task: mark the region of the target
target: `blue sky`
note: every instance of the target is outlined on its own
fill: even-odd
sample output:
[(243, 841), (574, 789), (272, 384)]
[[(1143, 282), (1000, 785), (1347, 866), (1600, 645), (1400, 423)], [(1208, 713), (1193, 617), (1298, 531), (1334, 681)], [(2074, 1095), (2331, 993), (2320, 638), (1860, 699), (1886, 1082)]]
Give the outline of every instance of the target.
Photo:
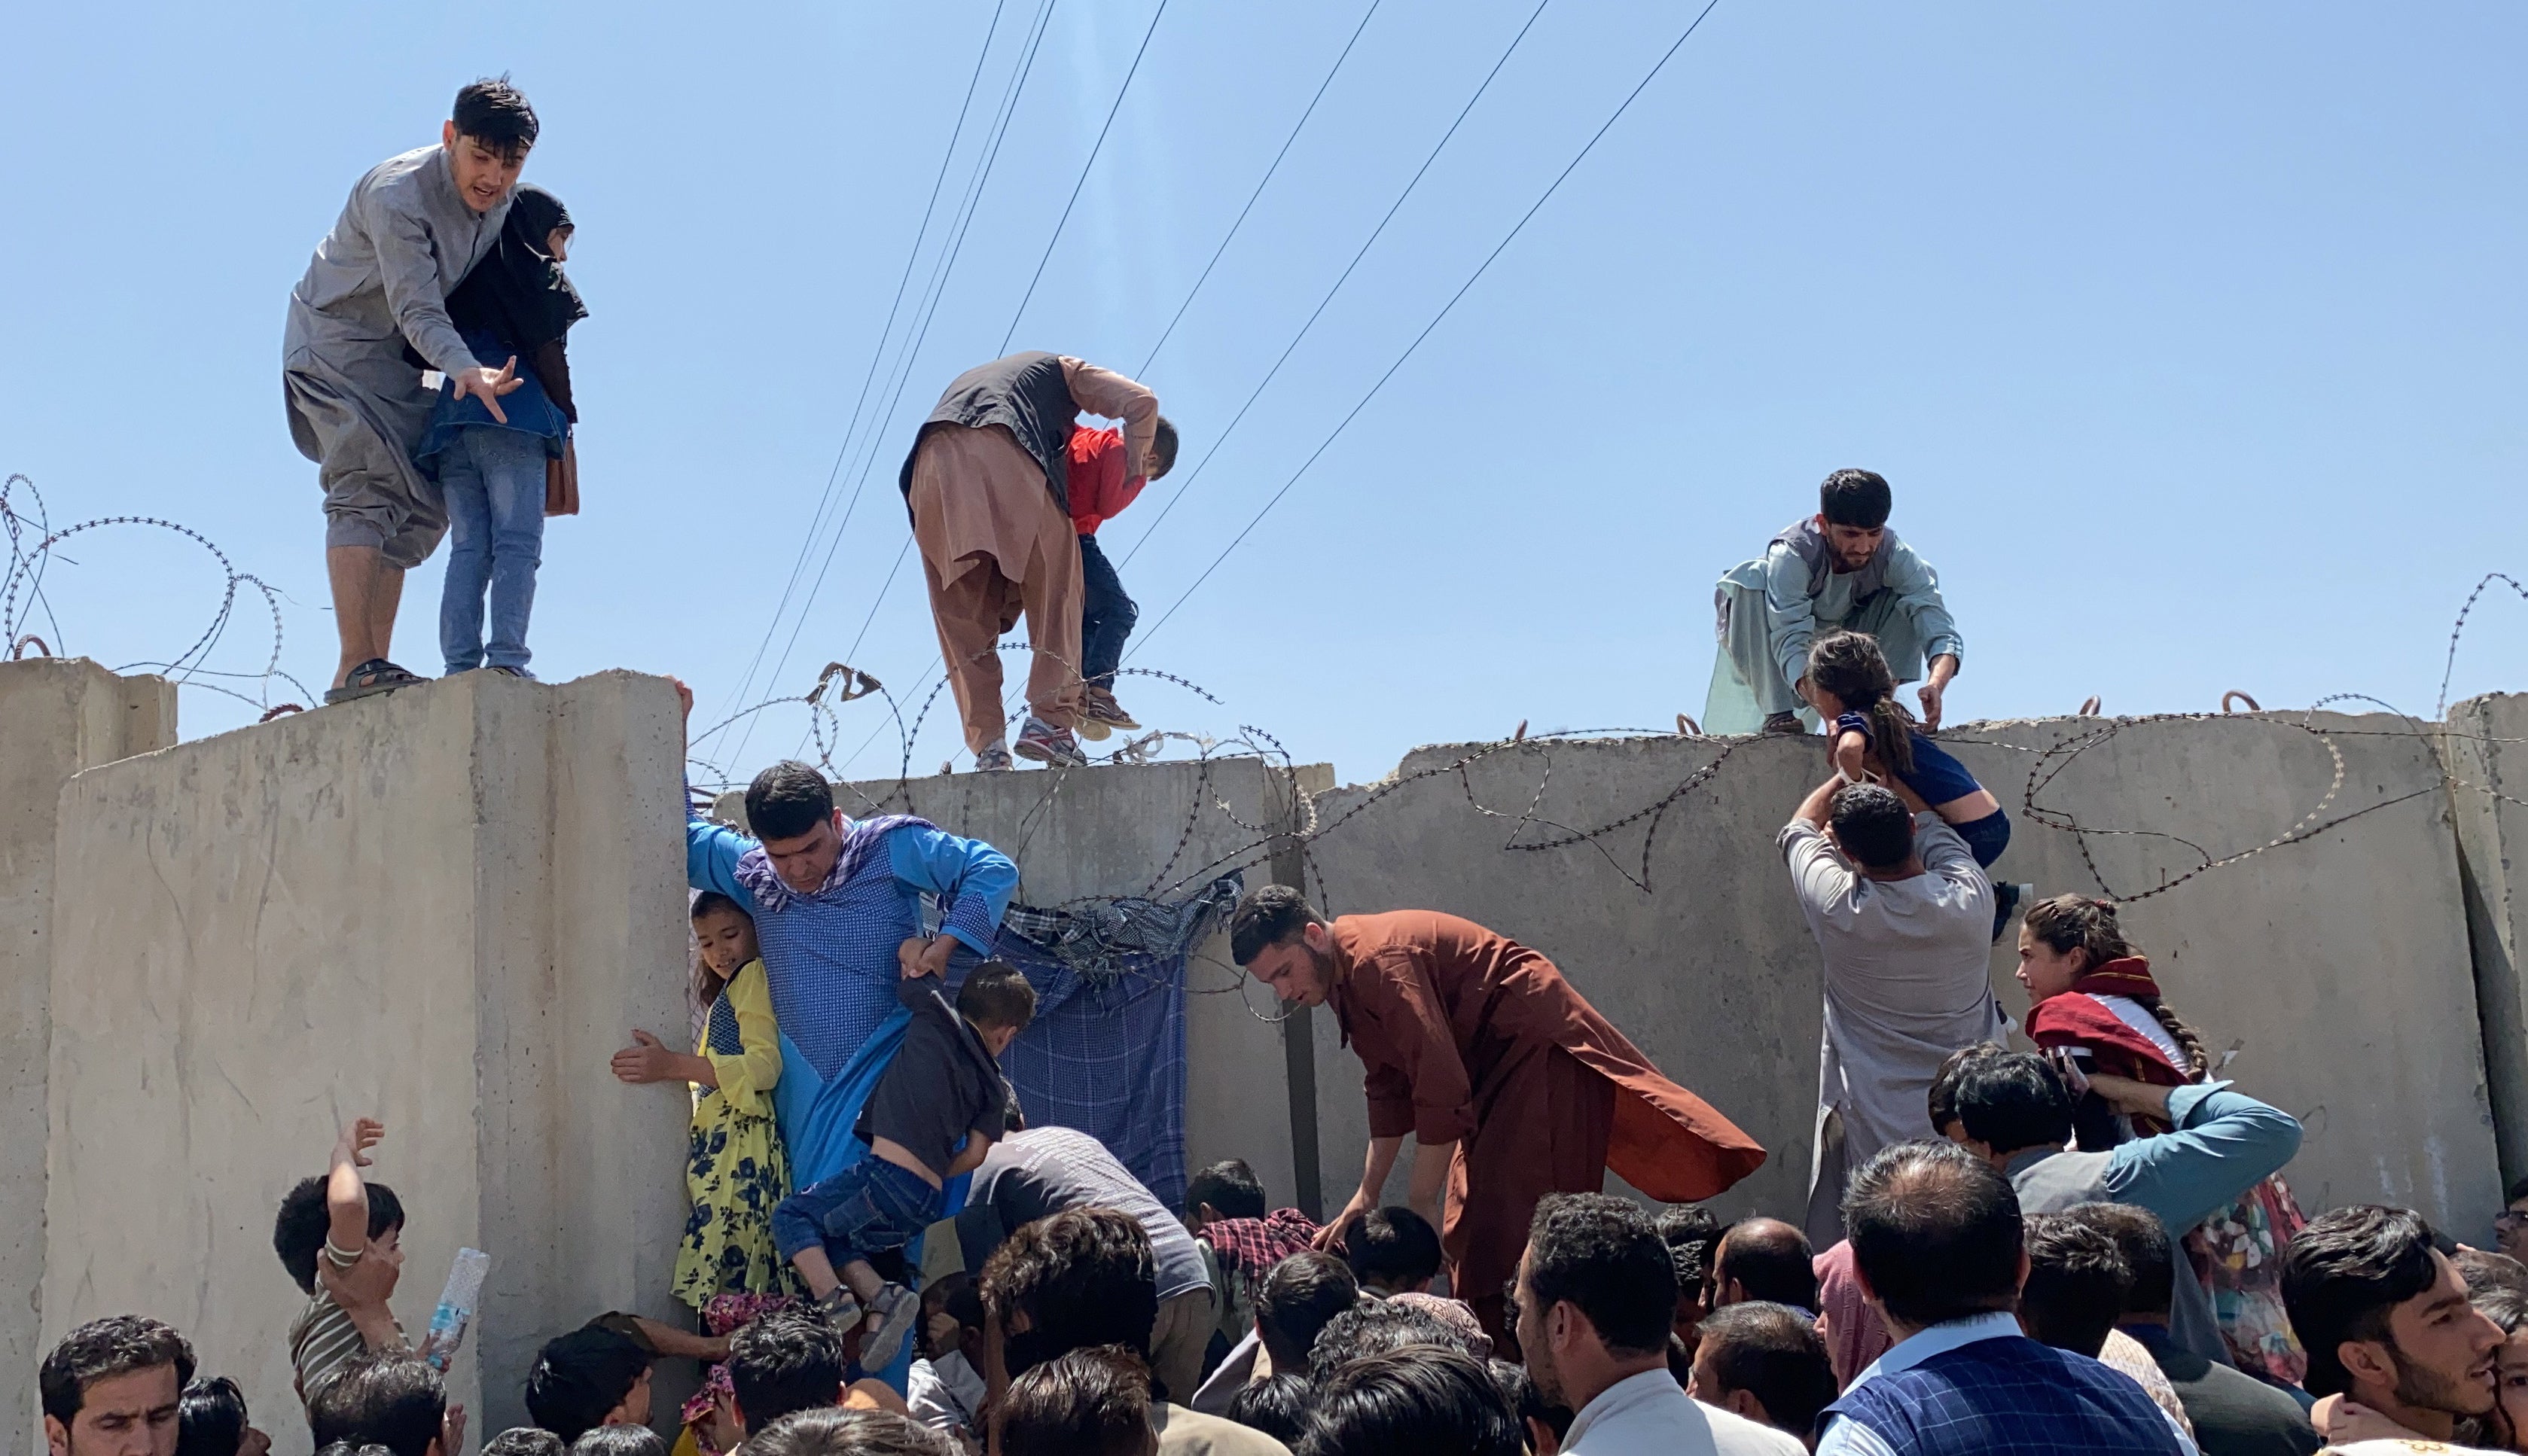
[[(1555, 727), (1659, 726), (1703, 706), (1714, 578), (1812, 504), (1828, 469), (1865, 464), (1894, 482), (1897, 528), (1939, 568), (1970, 648), (1951, 716), (2209, 708), (2234, 686), (2276, 707), (2353, 690), (2430, 710), (2452, 614), (2483, 572), (2528, 570), (2513, 525), (2523, 469), (2522, 55), (2528, 15), (2514, 6), (1835, 4), (1726, 0), (1387, 387), (1136, 656), (1225, 700), (1128, 678), (1123, 696), (1152, 725), (1226, 735), (1250, 722), (1355, 780), (1379, 776), (1411, 745)], [(621, 665), (686, 676), (710, 712), (804, 689), (870, 624), (852, 661), (916, 698), (936, 650), (914, 567), (878, 593), (908, 532), (892, 473), (945, 380), (997, 352), (1156, 3), (1060, 0), (900, 393), (901, 317), (876, 369), (879, 425), (835, 465), (994, 8), (950, 0), (917, 6), (37, 7), (14, 18), (1, 68), (0, 469), (31, 475), (60, 522), (112, 513), (180, 519), (286, 593), (284, 666), (315, 683), (332, 665), (314, 468), (289, 442), (276, 374), (285, 296), (364, 168), (434, 137), (457, 84), (508, 71), (546, 120), (527, 176), (564, 196), (580, 225), (571, 270), (593, 310), (573, 338), (587, 513), (549, 531), (532, 646), (549, 678)], [(1681, 6), (1553, 0), (1396, 219), (1236, 433), (1220, 434), (1534, 9), (1533, 0), (1385, 0), (1271, 186), (1147, 375), (1204, 471), (1124, 572), (1148, 629), (1358, 401), (1691, 18)], [(1013, 339), (1137, 369), (1362, 15), (1366, 0), (1223, 6), (1170, 6)], [(118, 664), (181, 651), (217, 601), (221, 575), (189, 543), (131, 528), (80, 537), (46, 582), (69, 648)], [(915, 311), (1042, 0), (1008, 0), (915, 278)], [(741, 690), (832, 476), (834, 512), (867, 480), (781, 672)], [(2483, 606), (2456, 666), (2458, 693), (2528, 685), (2528, 603)], [(410, 582), (398, 657), (433, 666), (438, 562)], [(723, 757), (741, 773), (799, 747), (805, 718), (777, 707)], [(845, 706), (845, 752), (880, 731), (852, 773), (893, 770), (873, 701)], [(1110, 554), (1132, 550), (1179, 484), (1171, 478), (1106, 530)], [(211, 665), (256, 670), (270, 640), (242, 614)], [(188, 691), (187, 733), (234, 727), (252, 710)], [(913, 757), (933, 768), (956, 748), (943, 697)]]

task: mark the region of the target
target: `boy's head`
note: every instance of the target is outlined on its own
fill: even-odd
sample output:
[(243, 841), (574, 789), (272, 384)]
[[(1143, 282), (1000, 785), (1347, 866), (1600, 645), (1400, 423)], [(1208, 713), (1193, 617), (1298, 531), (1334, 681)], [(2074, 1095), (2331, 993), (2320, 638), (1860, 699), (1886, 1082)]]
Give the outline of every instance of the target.
[(508, 195), (539, 133), (539, 121), (525, 97), (503, 77), (470, 83), (458, 92), (442, 135), (455, 186), (468, 207), (478, 214), (488, 213)]
[(595, 1428), (583, 1433), (569, 1448), (569, 1456), (668, 1456), (668, 1448), (660, 1436), (646, 1426), (618, 1424)]
[(1261, 1181), (1249, 1165), (1237, 1158), (1216, 1163), (1197, 1171), (1187, 1182), (1185, 1197), (1185, 1222), (1190, 1230), (1198, 1232), (1212, 1222), (1227, 1219), (1262, 1219), (1268, 1212), (1267, 1197)]
[(526, 1381), (524, 1401), (536, 1424), (566, 1442), (576, 1441), (584, 1432), (610, 1425), (646, 1425), (651, 1416), (651, 1357), (626, 1335), (611, 1329), (589, 1326), (558, 1337), (545, 1344)]
[(174, 1456), (179, 1439), (182, 1393), (196, 1368), (189, 1343), (170, 1326), (141, 1317), (122, 1316), (96, 1321), (73, 1330), (41, 1363), (38, 1383), (49, 1456)]
[(1427, 1290), (1437, 1275), (1443, 1259), (1438, 1232), (1410, 1207), (1393, 1206), (1369, 1211), (1346, 1231), (1343, 1254), (1362, 1287), (1385, 1295)]
[[(317, 1176), (303, 1179), (285, 1196), (276, 1220), (273, 1248), (299, 1286), (312, 1296), (317, 1288), (317, 1260), (328, 1237), (329, 1220), (326, 1204), (327, 1177)], [(405, 1216), (399, 1200), (391, 1188), (381, 1182), (366, 1182), (369, 1211), (368, 1239), (374, 1245), (391, 1251), (397, 1249)]]
[(562, 1456), (568, 1445), (553, 1432), (534, 1427), (516, 1427), (502, 1431), (484, 1444), (481, 1456)]
[(753, 918), (729, 896), (716, 891), (702, 891), (690, 908), (693, 929), (704, 960), (713, 975), (724, 981), (761, 955)]
[(826, 1322), (800, 1310), (786, 1310), (765, 1314), (744, 1326), (732, 1336), (727, 1363), (739, 1423), (749, 1433), (760, 1431), (794, 1412), (835, 1406), (841, 1397), (846, 1370), (844, 1346)]
[(956, 996), (956, 1010), (974, 1027), (995, 1057), (1000, 1056), (1033, 1019), (1037, 998), (1031, 985), (1015, 967), (998, 961), (985, 961), (973, 967), (962, 983)]
[(1154, 482), (1170, 472), (1178, 456), (1180, 441), (1177, 429), (1167, 417), (1163, 415), (1157, 419), (1152, 443), (1143, 470), (1146, 480)]
[(417, 1356), (400, 1349), (355, 1356), (309, 1405), (310, 1425), (319, 1447), (342, 1440), (356, 1447), (383, 1446), (397, 1456), (455, 1456), (441, 1449), (448, 1404), (441, 1373)]
[(1330, 1322), (1359, 1302), (1359, 1285), (1348, 1265), (1327, 1253), (1308, 1250), (1284, 1260), (1267, 1274), (1254, 1297), (1255, 1321), (1258, 1336), (1276, 1371), (1305, 1371), (1316, 1339)]
[(197, 1378), (184, 1386), (180, 1404), (177, 1456), (237, 1456), (248, 1429), (248, 1409), (240, 1388), (227, 1377)]
[(1818, 522), (1840, 570), (1848, 572), (1861, 569), (1878, 551), (1892, 507), (1891, 490), (1883, 477), (1868, 470), (1844, 469), (1831, 473), (1821, 485)]
[(1145, 1361), (1157, 1309), (1154, 1255), (1146, 1232), (1132, 1217), (1109, 1208), (1069, 1209), (1023, 1226), (993, 1253), (980, 1275), (983, 1303), (1002, 1330), (1002, 1364), (1010, 1379), (1075, 1349), (1119, 1344)]
[(1829, 804), (1829, 828), (1836, 845), (1866, 870), (1891, 870), (1905, 863), (1915, 853), (1915, 828), (1911, 812), (1893, 792), (1875, 783), (1849, 784), (1836, 792)]

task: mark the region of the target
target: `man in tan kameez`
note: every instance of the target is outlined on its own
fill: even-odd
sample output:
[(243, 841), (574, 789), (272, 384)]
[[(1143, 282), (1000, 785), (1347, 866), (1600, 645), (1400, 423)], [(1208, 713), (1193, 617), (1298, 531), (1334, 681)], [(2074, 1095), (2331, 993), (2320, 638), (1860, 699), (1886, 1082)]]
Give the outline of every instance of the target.
[(1146, 460), (1152, 451), (1158, 419), (1157, 396), (1136, 382), (1073, 357), (1032, 350), (999, 359), (958, 376), (922, 427), (901, 473), (948, 677), (976, 765), (985, 770), (1012, 767), (1005, 732), (998, 642), (1025, 615), (1034, 653), (1027, 688), (1028, 714), (1014, 750), (1018, 755), (1066, 767), (1086, 763), (1074, 733), (1086, 688), (1080, 670), (1082, 565), (1068, 499), (1068, 446), (1081, 410), (1124, 421), (1128, 460)]

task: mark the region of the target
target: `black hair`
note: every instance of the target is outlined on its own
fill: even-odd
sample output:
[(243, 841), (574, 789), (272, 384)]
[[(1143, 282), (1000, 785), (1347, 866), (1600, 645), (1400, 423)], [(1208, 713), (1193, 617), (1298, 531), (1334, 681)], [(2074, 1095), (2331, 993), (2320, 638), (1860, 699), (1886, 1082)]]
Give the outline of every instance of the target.
[(1338, 1314), (1320, 1330), (1307, 1355), (1307, 1366), (1313, 1378), (1322, 1382), (1328, 1374), (1351, 1361), (1410, 1346), (1435, 1346), (1459, 1350), (1477, 1360), (1488, 1356), (1489, 1348), (1479, 1350), (1468, 1344), (1466, 1333), (1431, 1311), (1408, 1301), (1367, 1299)]
[(1678, 1293), (1673, 1259), (1647, 1213), (1629, 1201), (1604, 1194), (1550, 1194), (1540, 1201), (1533, 1219), (1522, 1282), (1539, 1315), (1567, 1300), (1589, 1321), (1610, 1353), (1648, 1355), (1663, 1351), (1670, 1335)]
[(482, 1456), (563, 1456), (569, 1445), (553, 1432), (536, 1427), (514, 1427), (500, 1432), (483, 1445)]
[(2283, 1252), (2280, 1274), (2281, 1290), (2292, 1329), (2306, 1350), (2308, 1366), (2303, 1387), (2317, 1396), (2348, 1393), (2352, 1378), (2340, 1359), (2340, 1345), (2347, 1341), (2393, 1342), (2389, 1320), (2395, 1306), (2427, 1292), (2439, 1279), (2432, 1227), (2413, 1211), (2371, 1205), (2354, 1205), (2327, 1212), (2301, 1228)]
[(452, 103), (450, 119), (458, 135), (479, 140), (507, 160), (515, 160), (536, 142), (541, 126), (533, 109), (504, 74), (500, 78), (480, 79), (460, 89)]
[(1948, 1054), (1936, 1070), (1927, 1092), (1927, 1114), (1934, 1131), (1945, 1138), (1951, 1125), (1957, 1122), (1956, 1098), (1958, 1080), (1964, 1068), (1970, 1064), (1988, 1057), (2008, 1055), (2008, 1048), (1997, 1042), (1981, 1042)]
[(1289, 1446), (1295, 1446), (1305, 1427), (1307, 1412), (1314, 1393), (1314, 1384), (1304, 1372), (1279, 1370), (1264, 1379), (1250, 1381), (1233, 1394), (1226, 1413), (1229, 1420), (1264, 1433)]
[(1156, 422), (1153, 440), (1153, 451), (1158, 465), (1148, 478), (1154, 481), (1168, 474), (1173, 468), (1179, 453), (1179, 437), (1177, 429), (1168, 417), (1161, 415)]
[(1490, 1374), (1523, 1427), (1529, 1421), (1544, 1424), (1559, 1442), (1576, 1420), (1576, 1411), (1548, 1401), (1529, 1371), (1521, 1364), (1494, 1357), (1489, 1363)]
[(662, 1438), (647, 1426), (619, 1424), (592, 1428), (578, 1436), (569, 1446), (569, 1456), (668, 1456), (668, 1449)]
[(2509, 1184), (2504, 1197), (2505, 1204), (2517, 1202), (2528, 1198), (2528, 1176), (2522, 1176)]
[(1146, 1361), (1157, 1309), (1154, 1255), (1146, 1232), (1132, 1217), (1109, 1208), (1069, 1209), (1022, 1226), (990, 1256), (979, 1280), (985, 1309), (1009, 1329), (1013, 1315), (1025, 1314), (1028, 1327), (1004, 1339), (1004, 1363), (1010, 1378), (1078, 1348), (1120, 1345)]
[(1343, 1241), (1343, 1256), (1361, 1284), (1379, 1283), (1394, 1291), (1425, 1283), (1435, 1278), (1443, 1263), (1439, 1234), (1422, 1216), (1407, 1206), (1392, 1206), (1372, 1210), (1349, 1226)]
[(955, 996), (957, 1013), (979, 1028), (1014, 1028), (1023, 1032), (1032, 1021), (1037, 1004), (1036, 992), (1022, 972), (1007, 962), (989, 959), (969, 969)]
[(784, 760), (762, 770), (751, 783), (743, 799), (750, 831), (759, 842), (796, 839), (813, 831), (818, 823), (830, 820), (835, 810), (830, 784), (816, 769), (796, 760)]
[(1741, 1285), (1748, 1300), (1770, 1302), (1815, 1312), (1817, 1308), (1817, 1282), (1814, 1270), (1814, 1252), (1807, 1237), (1797, 1228), (1778, 1220), (1750, 1220), (1733, 1226), (1715, 1245), (1712, 1278), (1715, 1285), (1734, 1280)]
[(2035, 1214), (2024, 1220), (2024, 1237), (2030, 1268), (2021, 1293), (2020, 1314), (2031, 1337), (2051, 1346), (2096, 1359), (2129, 1298), (2133, 1276), (2115, 1239), (2104, 1231), (2063, 1214)]
[(1892, 511), (1892, 493), (1886, 480), (1874, 471), (1847, 468), (1831, 472), (1820, 485), (1820, 512), (1827, 523), (1867, 529), (1882, 528)]
[(2457, 1252), (2448, 1256), (2460, 1274), (2472, 1298), (2491, 1290), (2506, 1289), (2528, 1295), (2528, 1266), (2516, 1259), (2500, 1253), (2461, 1247)]
[(1033, 1368), (1013, 1380), (994, 1417), (1002, 1448), (1011, 1456), (1143, 1456), (1150, 1444), (1151, 1372), (1142, 1358), (1132, 1350), (1108, 1346), (1075, 1350)]
[(1346, 1263), (1321, 1251), (1302, 1251), (1274, 1266), (1257, 1286), (1253, 1301), (1259, 1336), (1277, 1371), (1304, 1368), (1319, 1333), (1332, 1320), (1360, 1301), (1357, 1279)]
[(1882, 765), (1901, 776), (1915, 772), (1912, 739), (1916, 721), (1896, 697), (1897, 682), (1877, 639), (1865, 633), (1839, 629), (1815, 638), (1810, 649), (1806, 675), (1811, 685), (1838, 699), (1846, 712), (1860, 714), (1869, 722), (1872, 749)]
[(1232, 1158), (1204, 1167), (1188, 1179), (1184, 1210), (1188, 1216), (1207, 1203), (1223, 1218), (1263, 1219), (1269, 1212), (1268, 1198), (1260, 1178), (1245, 1161)]
[(957, 1456), (947, 1436), (906, 1417), (886, 1411), (847, 1410), (829, 1405), (795, 1412), (750, 1437), (745, 1447), (746, 1456)]
[(2032, 1148), (2059, 1148), (2072, 1136), (2076, 1104), (2060, 1074), (2046, 1059), (2033, 1053), (2010, 1052), (1966, 1062), (1959, 1069), (1955, 1091), (1956, 1113), (1966, 1136), (2004, 1156)]
[(184, 1386), (180, 1397), (177, 1456), (236, 1456), (249, 1424), (248, 1408), (239, 1386), (228, 1377), (196, 1378)]
[(1830, 1356), (1813, 1321), (1798, 1310), (1770, 1301), (1748, 1301), (1718, 1310), (1699, 1324), (1699, 1362), (1720, 1388), (1704, 1394), (1708, 1401), (1734, 1390), (1747, 1390), (1763, 1406), (1768, 1425), (1805, 1440), (1813, 1433), (1818, 1414), (1837, 1397), (1838, 1389)]
[(179, 1392), (192, 1379), (196, 1363), (190, 1343), (171, 1326), (143, 1317), (127, 1315), (101, 1319), (74, 1328), (46, 1357), (39, 1368), (38, 1380), (42, 1413), (69, 1427), (83, 1405), (85, 1391), (96, 1381), (173, 1365)]
[(2470, 1300), (2475, 1309), (2492, 1321), (2506, 1336), (2528, 1326), (2528, 1293), (2507, 1287), (2496, 1287), (2477, 1294)]
[(833, 1406), (839, 1400), (847, 1364), (843, 1344), (825, 1320), (796, 1309), (766, 1313), (744, 1326), (733, 1334), (726, 1363), (738, 1411), (751, 1434), (795, 1412)]
[(397, 1349), (356, 1355), (324, 1388), (322, 1400), (310, 1401), (310, 1429), (321, 1446), (340, 1439), (361, 1447), (380, 1446), (398, 1456), (424, 1456), (441, 1435), (448, 1403), (441, 1373), (411, 1352)]
[(2014, 1306), (2023, 1242), (2021, 1208), (2011, 1184), (1989, 1164), (1954, 1144), (1918, 1142), (1894, 1145), (1873, 1156), (1849, 1182), (1841, 1208), (1857, 1270), (1892, 1320), (1920, 1327)]
[(2133, 1205), (2100, 1201), (2080, 1204), (2065, 1210), (2065, 1216), (2102, 1233), (2115, 1243), (2131, 1278), (2121, 1312), (2140, 1316), (2166, 1316), (2173, 1306), (2175, 1267), (2172, 1245), (2165, 1225), (2152, 1211)]
[[(319, 1175), (303, 1179), (286, 1194), (276, 1217), (273, 1244), (280, 1261), (304, 1292), (314, 1295), (317, 1285), (317, 1260), (329, 1236), (330, 1221), (326, 1200), (328, 1175)], [(396, 1195), (384, 1183), (364, 1180), (369, 1208), (368, 1238), (373, 1241), (405, 1223), (405, 1213)]]
[(1302, 932), (1306, 925), (1324, 920), (1298, 889), (1274, 883), (1248, 893), (1233, 910), (1230, 926), (1232, 956), (1237, 964), (1244, 967), (1264, 949), (1287, 941)]
[(1889, 869), (1901, 864), (1915, 853), (1915, 827), (1912, 813), (1894, 792), (1875, 783), (1859, 783), (1840, 788), (1829, 800), (1829, 820), (1836, 844), (1866, 869)]
[(1525, 1431), (1485, 1365), (1451, 1348), (1416, 1347), (1368, 1356), (1351, 1362), (1321, 1378), (1304, 1432), (1294, 1449), (1296, 1456), (1523, 1456)]
[(1708, 1274), (1710, 1254), (1723, 1227), (1715, 1213), (1698, 1204), (1665, 1207), (1657, 1217), (1658, 1232), (1670, 1251), (1680, 1291), (1700, 1289)]
[(544, 1344), (527, 1378), (523, 1400), (536, 1424), (568, 1443), (601, 1425), (606, 1414), (622, 1404), (652, 1362), (652, 1357), (624, 1333), (593, 1325), (559, 1336)]
[(689, 917), (697, 921), (709, 914), (721, 913), (734, 913), (752, 921), (752, 914), (733, 898), (717, 890), (703, 890), (696, 895), (689, 910)]

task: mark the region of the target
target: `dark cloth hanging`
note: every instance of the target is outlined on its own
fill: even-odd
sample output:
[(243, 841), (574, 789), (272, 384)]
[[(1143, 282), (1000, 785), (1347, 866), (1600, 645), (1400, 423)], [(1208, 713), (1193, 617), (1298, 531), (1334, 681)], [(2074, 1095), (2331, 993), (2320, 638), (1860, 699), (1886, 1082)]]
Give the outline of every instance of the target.
[[(552, 232), (572, 227), (566, 207), (552, 192), (529, 183), (514, 187), (511, 203), (498, 241), (447, 297), (448, 316), (461, 334), (493, 333), (533, 372), (554, 403), (574, 425), (578, 419), (571, 393), (565, 343), (568, 328), (589, 315), (579, 294), (548, 248)], [(406, 344), (406, 359), (420, 369), (433, 367)]]

